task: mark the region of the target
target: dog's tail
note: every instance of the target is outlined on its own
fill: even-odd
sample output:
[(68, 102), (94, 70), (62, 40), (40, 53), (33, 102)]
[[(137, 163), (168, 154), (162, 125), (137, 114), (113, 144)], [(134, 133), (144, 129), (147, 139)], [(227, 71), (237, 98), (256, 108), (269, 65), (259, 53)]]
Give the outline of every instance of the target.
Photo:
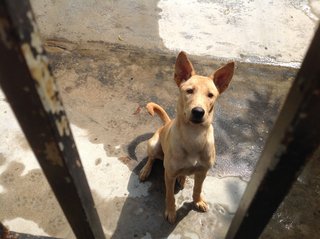
[(162, 107), (155, 103), (151, 102), (149, 103), (148, 103), (146, 107), (149, 114), (153, 116), (154, 116), (155, 111), (156, 112), (162, 120), (164, 124), (166, 124), (171, 121), (170, 117), (168, 115)]

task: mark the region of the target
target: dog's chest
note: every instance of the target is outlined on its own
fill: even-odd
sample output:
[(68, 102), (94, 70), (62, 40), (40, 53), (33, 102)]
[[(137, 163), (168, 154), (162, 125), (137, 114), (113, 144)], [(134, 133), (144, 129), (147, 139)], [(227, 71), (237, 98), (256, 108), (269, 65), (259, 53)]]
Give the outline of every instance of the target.
[(185, 148), (184, 146), (180, 152), (179, 162), (178, 166), (181, 170), (185, 172), (184, 174), (192, 174), (198, 170), (211, 167), (211, 160), (212, 156), (210, 152), (212, 151), (206, 147), (202, 147), (200, 150), (198, 146), (194, 148), (190, 146), (191, 147)]
[(205, 168), (208, 168), (208, 162), (204, 162), (202, 158), (198, 155), (194, 154), (195, 155), (186, 155), (185, 157), (181, 158), (180, 157), (181, 163), (179, 164), (179, 168), (177, 171), (180, 173), (178, 174), (187, 175), (193, 174), (196, 172)]
[(204, 164), (201, 162), (201, 158), (199, 154), (198, 156), (197, 154), (195, 155), (187, 155), (185, 158), (186, 163), (185, 161), (186, 166), (185, 164), (186, 167), (190, 167), (190, 168), (198, 166)]
[(174, 132), (170, 146), (170, 150), (164, 152), (169, 152), (169, 158), (173, 158), (171, 160), (172, 168), (176, 171), (182, 174), (192, 174), (199, 170), (207, 169), (211, 167), (214, 160), (214, 143), (213, 130), (211, 126), (205, 131), (198, 131), (189, 128), (185, 128), (181, 131), (175, 131), (175, 127), (172, 132), (173, 134)]

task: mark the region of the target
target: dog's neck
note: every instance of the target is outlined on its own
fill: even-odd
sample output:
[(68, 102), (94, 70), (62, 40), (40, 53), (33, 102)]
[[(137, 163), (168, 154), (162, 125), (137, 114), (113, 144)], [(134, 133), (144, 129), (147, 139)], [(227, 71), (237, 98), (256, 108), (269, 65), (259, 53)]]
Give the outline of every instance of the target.
[(213, 142), (214, 140), (213, 128), (212, 124), (204, 125), (192, 124), (191, 122), (187, 123), (180, 117), (176, 117), (178, 118), (175, 118), (174, 126), (172, 127), (175, 127), (179, 136), (179, 140), (183, 148), (190, 154), (196, 154), (202, 152), (205, 146), (206, 148), (208, 141)]

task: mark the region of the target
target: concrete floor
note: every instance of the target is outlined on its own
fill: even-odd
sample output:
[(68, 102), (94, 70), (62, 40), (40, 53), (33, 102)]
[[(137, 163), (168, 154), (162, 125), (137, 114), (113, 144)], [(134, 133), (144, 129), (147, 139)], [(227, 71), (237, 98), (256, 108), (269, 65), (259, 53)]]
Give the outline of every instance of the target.
[[(226, 5), (219, 1), (190, 1), (193, 7), (208, 17), (196, 21), (204, 23), (197, 26), (187, 24), (177, 37), (167, 25), (176, 22), (175, 17), (179, 16), (184, 20), (190, 6), (177, 8), (174, 1), (83, 1), (79, 2), (43, 1), (31, 0), (33, 5), (70, 122), (77, 145), (103, 226), (107, 238), (223, 238), (235, 212), (240, 199), (260, 154), (267, 136), (276, 118), (297, 70), (283, 65), (298, 67), (302, 59), (308, 42), (311, 38), (317, 22), (318, 5), (313, 1), (290, 1), (288, 8), (284, 7), (287, 2), (265, 4), (266, 8), (254, 8), (257, 17), (259, 11), (283, 7), (283, 12), (270, 15), (270, 23), (258, 18), (264, 24), (276, 25), (276, 16), (283, 15), (283, 21), (291, 16), (295, 19), (286, 30), (295, 41), (278, 42), (276, 33), (281, 32), (282, 26), (262, 40), (256, 37), (248, 46), (244, 36), (251, 37), (247, 24), (252, 16), (246, 13), (253, 7), (250, 2), (239, 1), (240, 5)], [(160, 161), (156, 164), (149, 181), (140, 184), (137, 173), (146, 160), (146, 141), (161, 124), (157, 118), (151, 118), (144, 109), (146, 102), (153, 101), (161, 104), (173, 118), (178, 91), (173, 80), (173, 69), (176, 53), (181, 48), (191, 53), (190, 57), (199, 74), (208, 75), (228, 59), (238, 59), (236, 72), (230, 87), (219, 99), (215, 109), (215, 136), (217, 147), (217, 162), (205, 181), (204, 194), (209, 203), (210, 209), (207, 213), (196, 212), (191, 205), (193, 179), (189, 178), (186, 188), (176, 194), (178, 213), (178, 223), (172, 226), (163, 219), (164, 199), (163, 168)], [(17, 123), (2, 92), (0, 98), (0, 153), (0, 219), (12, 230), (39, 235), (48, 235), (63, 238), (74, 238), (72, 233)], [(207, 29), (210, 9), (230, 10), (225, 16), (237, 11), (240, 26), (221, 17), (223, 22), (211, 20), (211, 28)], [(274, 235), (294, 232), (294, 228), (279, 223)], [(308, 224), (303, 226), (306, 238), (314, 232)], [(264, 44), (256, 49), (253, 43), (261, 40)], [(219, 28), (223, 40), (214, 38)], [(240, 33), (231, 29), (244, 30), (243, 39), (238, 37)], [(265, 238), (275, 238), (272, 230)], [(206, 52), (198, 45), (202, 42)], [(246, 9), (238, 13), (239, 7)], [(173, 9), (179, 9), (175, 16)], [(215, 40), (208, 41), (208, 36)]]

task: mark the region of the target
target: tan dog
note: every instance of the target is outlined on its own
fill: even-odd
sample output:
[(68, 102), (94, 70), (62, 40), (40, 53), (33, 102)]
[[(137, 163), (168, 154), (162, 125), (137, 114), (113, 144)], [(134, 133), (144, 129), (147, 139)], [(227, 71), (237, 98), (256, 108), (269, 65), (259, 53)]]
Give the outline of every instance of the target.
[(234, 63), (232, 62), (220, 68), (211, 76), (207, 77), (196, 75), (193, 67), (191, 63), (184, 52), (180, 52), (176, 61), (174, 78), (180, 90), (180, 94), (177, 106), (177, 117), (171, 120), (165, 111), (158, 105), (154, 103), (148, 103), (147, 108), (148, 112), (153, 116), (155, 111), (164, 122), (164, 126), (157, 130), (153, 136), (148, 142), (148, 160), (146, 164), (142, 169), (140, 173), (140, 180), (143, 181), (148, 177), (151, 171), (153, 163), (156, 158), (164, 160), (166, 193), (166, 202), (165, 217), (170, 223), (174, 223), (176, 219), (174, 188), (177, 179), (182, 188), (184, 187), (186, 175), (194, 174), (194, 179), (193, 200), (196, 207), (202, 211), (207, 211), (208, 206), (201, 195), (202, 185), (208, 171), (213, 165), (215, 161), (215, 154), (214, 133), (212, 124), (214, 104), (217, 98), (228, 86), (232, 78), (234, 71)]

